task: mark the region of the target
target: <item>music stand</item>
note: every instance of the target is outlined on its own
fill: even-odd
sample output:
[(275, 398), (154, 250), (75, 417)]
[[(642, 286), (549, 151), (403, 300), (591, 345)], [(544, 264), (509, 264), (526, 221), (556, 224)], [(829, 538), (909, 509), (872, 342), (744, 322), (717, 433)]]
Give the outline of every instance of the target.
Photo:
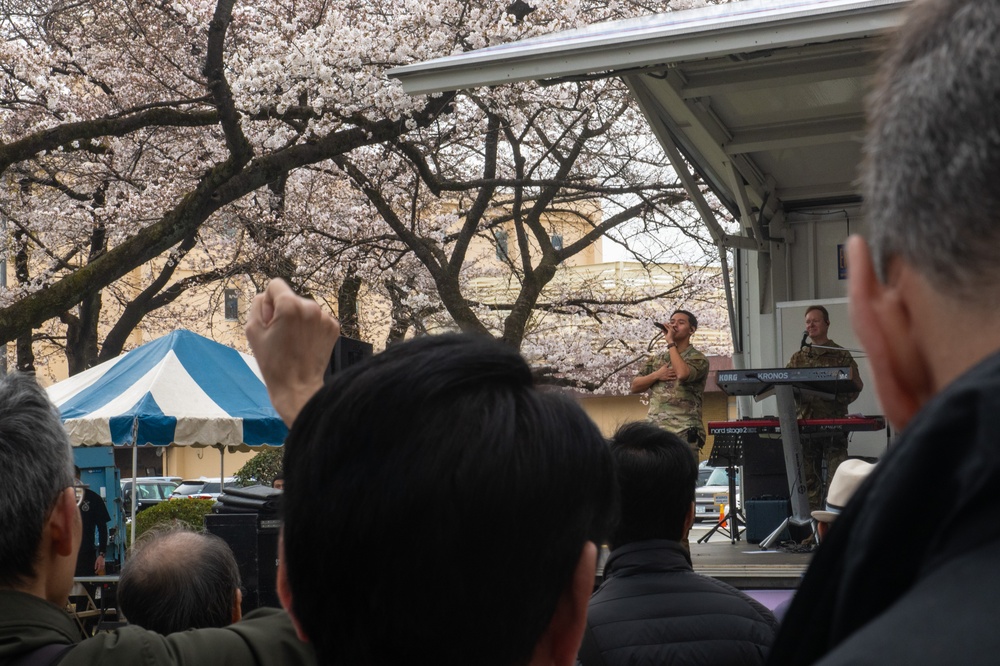
[[(741, 509), (736, 503), (736, 481), (737, 469), (743, 462), (743, 444), (741, 435), (716, 435), (709, 460), (710, 465), (718, 467), (726, 466), (729, 489), (729, 501), (728, 510), (718, 522), (704, 535), (696, 543), (706, 543), (712, 535), (721, 530), (729, 535), (732, 545), (741, 540), (741, 526), (745, 527), (746, 521)], [(725, 465), (717, 464), (721, 461), (725, 461)]]

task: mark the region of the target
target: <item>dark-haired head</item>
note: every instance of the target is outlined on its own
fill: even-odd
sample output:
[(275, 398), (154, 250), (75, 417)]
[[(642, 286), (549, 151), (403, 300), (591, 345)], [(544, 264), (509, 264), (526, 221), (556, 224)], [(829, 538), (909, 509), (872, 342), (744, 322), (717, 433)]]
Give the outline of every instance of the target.
[(689, 445), (677, 436), (647, 422), (633, 422), (620, 427), (611, 441), (611, 450), (615, 464), (620, 493), (620, 514), (618, 526), (611, 540), (612, 546), (617, 547), (633, 542), (654, 539), (680, 540), (685, 534), (689, 514), (692, 509), (697, 479), (697, 462)]
[(337, 376), (310, 401), (294, 423), (285, 448), (285, 556), (295, 615), (325, 663), (396, 664), (400, 663), (511, 664), (527, 662), (570, 581), (586, 542), (605, 538), (614, 506), (615, 487), (608, 448), (595, 426), (573, 401), (557, 393), (539, 392), (532, 384), (530, 369), (517, 352), (489, 338), (445, 334), (401, 343)]
[(672, 312), (671, 319), (675, 315), (680, 314), (686, 316), (690, 325), (692, 332), (698, 328), (698, 324), (696, 316), (692, 313), (686, 310), (679, 309)]

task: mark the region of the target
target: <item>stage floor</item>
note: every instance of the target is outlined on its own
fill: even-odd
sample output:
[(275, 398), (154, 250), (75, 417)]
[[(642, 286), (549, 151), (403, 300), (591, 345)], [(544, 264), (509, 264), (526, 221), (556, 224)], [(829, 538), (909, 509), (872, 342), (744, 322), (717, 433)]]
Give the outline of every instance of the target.
[(706, 524), (695, 524), (689, 537), (693, 567), (699, 573), (717, 578), (743, 590), (795, 589), (813, 554), (804, 548), (787, 549), (776, 546), (766, 550), (760, 549), (759, 545), (748, 543), (745, 539), (732, 543), (730, 537), (723, 532), (717, 532), (705, 543), (696, 542), (708, 532), (712, 525)]

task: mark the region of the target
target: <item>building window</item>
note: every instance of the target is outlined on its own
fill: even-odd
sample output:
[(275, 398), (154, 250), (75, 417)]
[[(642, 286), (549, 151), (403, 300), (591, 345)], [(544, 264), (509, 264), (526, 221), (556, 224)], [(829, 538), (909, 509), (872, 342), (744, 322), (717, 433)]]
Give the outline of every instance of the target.
[(224, 289), (224, 315), (226, 320), (234, 321), (239, 319), (239, 291), (236, 289)]
[(551, 238), (551, 242), (553, 247), (556, 251), (561, 251), (563, 248), (563, 236), (560, 234), (552, 234)]
[(507, 261), (509, 257), (508, 238), (507, 232), (503, 230), (497, 229), (493, 233), (496, 243), (496, 256), (498, 260)]

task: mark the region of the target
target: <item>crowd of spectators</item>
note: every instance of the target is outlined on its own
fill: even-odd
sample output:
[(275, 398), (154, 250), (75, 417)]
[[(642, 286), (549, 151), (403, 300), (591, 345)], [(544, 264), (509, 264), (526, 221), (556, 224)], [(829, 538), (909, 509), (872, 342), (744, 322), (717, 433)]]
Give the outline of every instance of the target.
[[(276, 409), (291, 429), (285, 446), (283, 531), (276, 573), (283, 609), (258, 609), (241, 618), (239, 578), (230, 552), (210, 536), (175, 531), (151, 536), (134, 550), (120, 582), (128, 626), (80, 641), (64, 609), (74, 579), (83, 528), (70, 446), (57, 413), (32, 377), (14, 373), (0, 382), (0, 662), (42, 664), (401, 664), (488, 665), (601, 663), (988, 664), (1000, 653), (1000, 635), (992, 627), (992, 608), (999, 591), (1000, 526), (993, 520), (998, 452), (992, 417), (1000, 411), (1000, 272), (992, 251), (1000, 234), (1000, 38), (1000, 3), (977, 0), (917, 0), (893, 40), (873, 93), (864, 174), (872, 244), (854, 237), (849, 244), (851, 318), (871, 362), (881, 405), (903, 436), (860, 485), (825, 536), (779, 629), (769, 612), (735, 590), (696, 575), (680, 542), (690, 527), (695, 469), (689, 444), (652, 426), (630, 426), (608, 443), (572, 398), (534, 386), (531, 370), (516, 351), (492, 339), (467, 335), (430, 336), (408, 341), (323, 381), (339, 324), (277, 279), (253, 301), (246, 331)], [(692, 622), (703, 611), (727, 626), (725, 645), (706, 639)], [(605, 583), (592, 595), (599, 544), (612, 544)], [(150, 598), (172, 595), (171, 614), (144, 614)], [(924, 531), (902, 529), (906, 516), (919, 514)]]

